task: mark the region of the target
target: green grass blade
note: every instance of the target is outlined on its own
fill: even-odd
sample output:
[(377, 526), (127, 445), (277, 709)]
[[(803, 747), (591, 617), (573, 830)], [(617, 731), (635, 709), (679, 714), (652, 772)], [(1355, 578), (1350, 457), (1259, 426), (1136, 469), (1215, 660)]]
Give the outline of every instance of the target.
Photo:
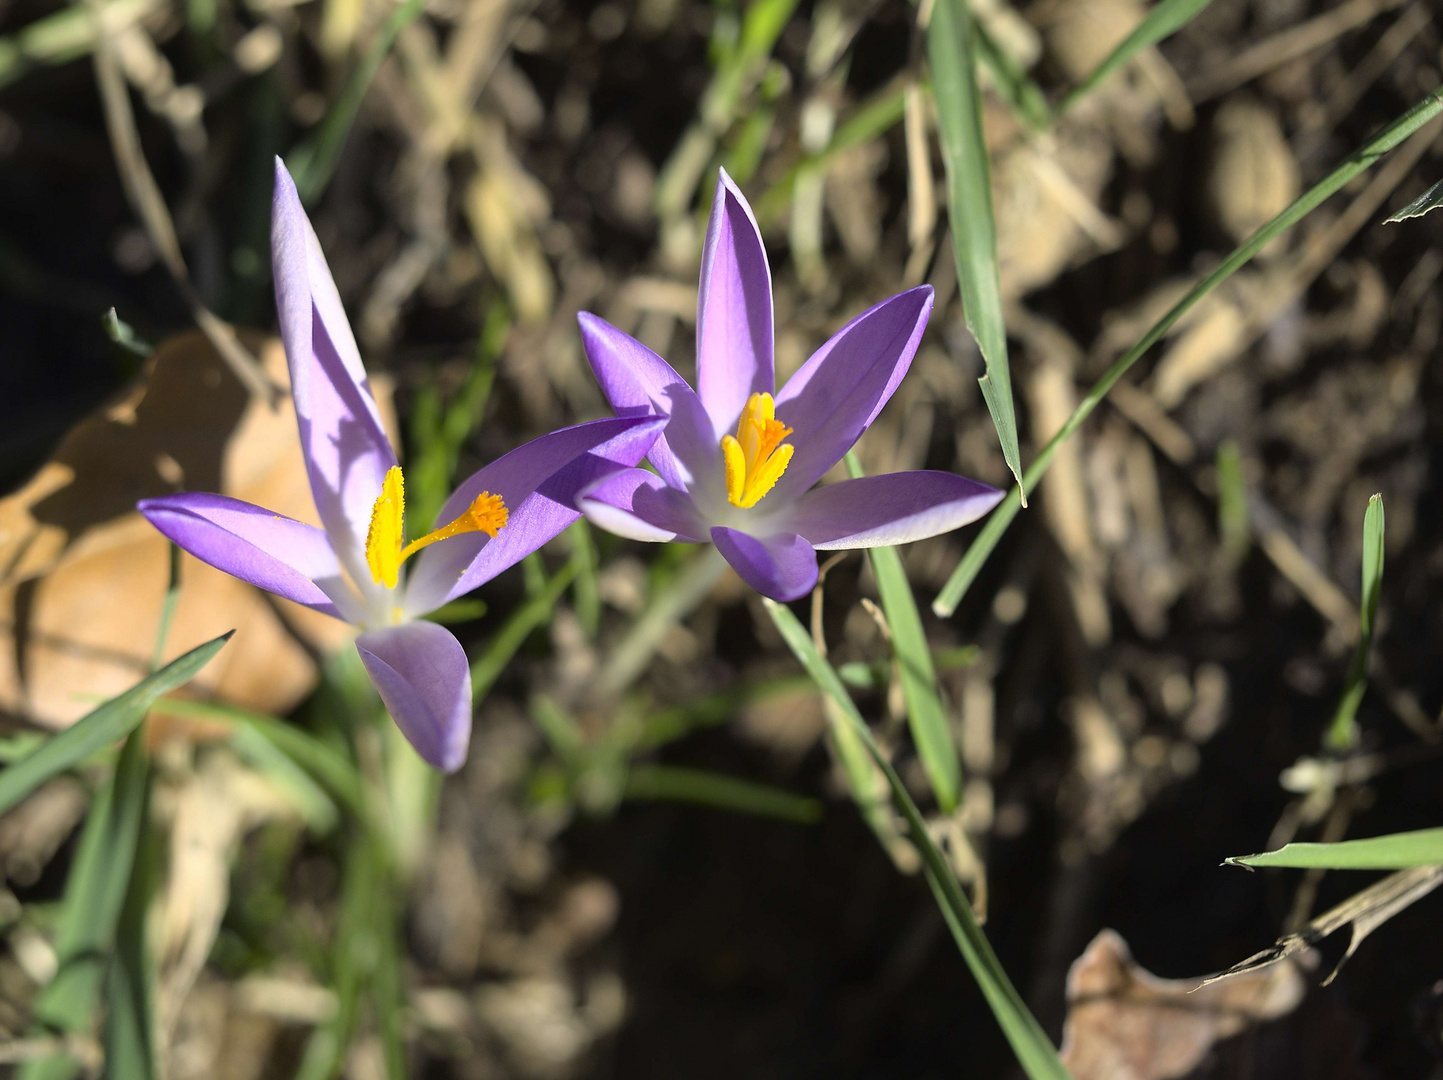
[(1123, 67), (1141, 51), (1160, 42), (1179, 30), (1210, 4), (1213, 0), (1158, 0), (1138, 25), (1084, 80), (1067, 93), (1058, 106), (1057, 114), (1061, 115)]
[(1428, 189), (1420, 196), (1386, 219), (1385, 223), (1395, 223), (1411, 218), (1420, 217), (1443, 204), (1443, 179)]
[[(143, 824), (125, 898), (116, 929), (115, 947), (106, 980), (105, 1058), (108, 1076), (152, 1080), (157, 1076), (155, 993), (156, 966), (148, 944), (147, 915), (156, 884), (159, 855), (156, 830), (144, 828), (149, 794), (149, 782), (132, 789), (140, 804), (135, 812)], [(139, 732), (133, 738), (144, 738)]]
[(1345, 870), (1395, 870), (1421, 866), (1443, 865), (1443, 828), (1431, 828), (1370, 838), (1330, 843), (1291, 843), (1275, 851), (1226, 859), (1227, 864), (1251, 867), (1279, 867)]
[(833, 701), (886, 778), (896, 804), (908, 823), (910, 836), (922, 857), (926, 876), (962, 954), (1026, 1074), (1033, 1080), (1060, 1080), (1070, 1075), (1059, 1059), (1052, 1044), (1001, 967), (943, 853), (936, 846), (921, 815), (898, 774), (876, 744), (866, 724), (830, 663), (819, 653), (803, 625), (787, 607), (767, 599), (764, 604), (790, 649), (820, 688)]
[(230, 632), (187, 653), (121, 695), (102, 705), (44, 743), (32, 754), (0, 771), (0, 814), (10, 810), (45, 781), (85, 760), (93, 754), (127, 736), (140, 724), (150, 706), (160, 697), (192, 679), (231, 637)]
[[(317, 781), (331, 797), (359, 819), (364, 820), (367, 814), (364, 786), (360, 775), (350, 760), (327, 744), (293, 723), (221, 703), (168, 699), (156, 703), (154, 711), (182, 717), (231, 723), (247, 729), (270, 744)], [(237, 752), (249, 756), (245, 744), (237, 745), (233, 736)]]
[(577, 618), (589, 639), (594, 640), (600, 628), (601, 602), (598, 580), (598, 554), (589, 522), (583, 517), (569, 527), (566, 534), (572, 546), (571, 559), (577, 570), (573, 599)]
[[(880, 547), (868, 550), (885, 616), (891, 632), (891, 647), (897, 662), (911, 735), (941, 811), (951, 814), (961, 799), (962, 781), (960, 763), (946, 708), (942, 702), (932, 656), (914, 596), (896, 548)], [(845, 461), (853, 479), (863, 474), (854, 452), (849, 452)]]
[[(143, 823), (148, 771), (143, 732), (133, 731), (124, 744), (112, 778), (97, 796), (86, 819), (66, 888), (55, 944), (58, 972), (40, 993), (33, 1015), (40, 1029), (67, 1035), (91, 1031), (119, 918), (128, 892)], [(80, 1073), (80, 1065), (67, 1055), (59, 1054), (27, 1063), (19, 1072), (19, 1080), (69, 1080)]]
[(927, 32), (927, 45), (939, 130), (948, 181), (948, 203), (957, 272), (966, 323), (979, 345), (987, 370), (979, 384), (1000, 439), (1004, 460), (1021, 485), (1023, 478), (1008, 360), (1006, 332), (999, 279), (988, 153), (981, 121), (981, 98), (977, 90), (973, 43), (974, 32), (966, 0), (936, 0)]
[(765, 191), (753, 207), (762, 230), (767, 230), (780, 222), (791, 203), (799, 180), (825, 172), (831, 163), (841, 154), (881, 136), (903, 120), (907, 81), (895, 81), (876, 92), (840, 123), (824, 148), (793, 166)]
[(1251, 542), (1251, 531), (1241, 453), (1237, 443), (1231, 439), (1220, 442), (1217, 449), (1215, 466), (1218, 504), (1218, 524), (1222, 547), (1229, 564), (1236, 566), (1245, 558)]
[(1325, 746), (1336, 752), (1345, 751), (1356, 742), (1356, 713), (1366, 691), (1368, 662), (1375, 628), (1384, 564), (1384, 543), (1385, 521), (1382, 494), (1374, 494), (1370, 499), (1365, 515), (1363, 535), (1362, 583), (1359, 636), (1350, 665), (1345, 688), (1325, 739)]
[(770, 786), (705, 770), (654, 764), (631, 765), (624, 787), (624, 798), (634, 800), (679, 801), (800, 824), (815, 824), (823, 815), (823, 806), (818, 800), (801, 796)]
[(542, 589), (524, 603), (512, 614), (491, 639), (482, 653), (471, 665), (473, 705), (479, 706), (505, 668), (532, 632), (550, 620), (554, 606), (576, 577), (578, 569), (574, 562), (569, 562), (559, 570)]
[(367, 54), (351, 74), (341, 92), (309, 140), (293, 150), (287, 163), (303, 204), (310, 206), (317, 201), (327, 186), (369, 86), (402, 30), (419, 16), (425, 5), (425, 0), (405, 0), (386, 20)]
[(1036, 131), (1043, 131), (1055, 120), (1042, 90), (1023, 67), (997, 42), (993, 39), (982, 22), (975, 20), (972, 24), (979, 58), (991, 74), (999, 92), (1012, 108), (1015, 114)]
[(1020, 509), (1019, 492), (1034, 488), (1046, 471), (1058, 447), (1071, 436), (1108, 393), (1112, 386), (1195, 304), (1254, 257), (1275, 238), (1302, 219), (1343, 186), (1370, 167), (1443, 110), (1443, 86), (1439, 87), (1374, 137), (1237, 248), (1157, 321), (1132, 348), (1119, 357), (1089, 390), (1062, 427), (1041, 450), (1026, 471), (1023, 484), (1015, 488), (992, 513), (932, 606), (938, 616), (949, 617)]

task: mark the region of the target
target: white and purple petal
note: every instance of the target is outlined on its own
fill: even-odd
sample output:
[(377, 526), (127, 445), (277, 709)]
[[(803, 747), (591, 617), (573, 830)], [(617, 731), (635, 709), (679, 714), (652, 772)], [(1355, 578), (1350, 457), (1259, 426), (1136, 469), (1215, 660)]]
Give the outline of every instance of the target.
[(805, 539), (793, 533), (782, 533), (760, 538), (734, 528), (716, 526), (711, 529), (711, 538), (718, 550), (746, 583), (764, 595), (779, 601), (788, 602), (806, 595), (817, 583), (819, 572), (815, 550)]
[(482, 491), (501, 496), (509, 512), (508, 523), (493, 540), (482, 533), (465, 534), (437, 542), (420, 553), (406, 584), (403, 608), (408, 617), (418, 617), (483, 584), (546, 543), (582, 516), (575, 504), (579, 493), (614, 472), (638, 465), (667, 423), (664, 418), (637, 417), (600, 420), (558, 430), (524, 445), (499, 458), (463, 482), (444, 505), (436, 520), (442, 525), (456, 519)]
[(371, 581), (364, 562), (364, 542), (371, 512), (387, 471), (397, 462), (366, 379), (354, 339), (318, 241), (285, 166), (277, 158), (272, 221), (272, 259), (280, 331), (286, 352), (302, 448), (319, 516), (342, 563), (364, 589)]
[(944, 472), (920, 470), (845, 480), (817, 488), (802, 495), (784, 517), (787, 525), (820, 551), (896, 545), (932, 537), (976, 521), (999, 503), (1004, 492), (968, 478)]
[(274, 594), (332, 616), (350, 621), (359, 613), (358, 601), (344, 579), (326, 535), (321, 529), (227, 496), (201, 493), (182, 493), (140, 501), (137, 508), (155, 528), (185, 551), (224, 572)]
[(770, 273), (763, 241), (752, 210), (731, 178), (721, 169), (705, 239), (699, 283), (696, 335), (697, 393), (712, 420), (714, 441), (735, 428), (742, 410), (751, 393), (771, 393), (775, 387), (773, 309)]
[(794, 429), (788, 440), (795, 448), (789, 467), (767, 498), (782, 501), (794, 500), (813, 485), (844, 456), (879, 413), (905, 375), (916, 352), (932, 308), (933, 289), (923, 285), (893, 297), (864, 312), (832, 337), (796, 372), (776, 396), (776, 418)]
[(578, 497), (577, 505), (593, 523), (609, 532), (629, 539), (651, 542), (705, 542), (709, 530), (687, 493), (670, 486), (660, 477), (643, 469), (634, 468), (618, 472), (583, 490)]
[(367, 631), (357, 638), (357, 650), (371, 679), (396, 724), (424, 760), (442, 772), (455, 772), (465, 761), (472, 723), (471, 683), (469, 666), (463, 647), (448, 630), (431, 622), (417, 622)]
[(671, 418), (664, 432), (648, 453), (648, 458), (668, 485), (691, 491), (698, 487), (722, 489), (724, 476), (718, 440), (710, 418), (695, 392), (665, 360), (640, 342), (589, 312), (580, 312), (578, 318), (584, 349), (598, 382), (616, 414), (621, 417), (656, 415)]

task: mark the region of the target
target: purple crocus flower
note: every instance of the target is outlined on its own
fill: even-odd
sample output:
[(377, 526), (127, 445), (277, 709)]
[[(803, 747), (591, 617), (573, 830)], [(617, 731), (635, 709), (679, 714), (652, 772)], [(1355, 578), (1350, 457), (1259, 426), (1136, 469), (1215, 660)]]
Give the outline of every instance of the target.
[[(403, 476), (383, 426), (331, 274), (288, 172), (278, 159), (273, 209), (272, 250), (277, 305), (304, 457), (322, 529), (223, 495), (186, 493), (142, 501), (138, 509), (167, 537), (199, 559), (277, 595), (349, 622), (362, 630), (356, 642), (363, 663), (392, 717), (423, 758), (437, 768), (453, 772), (465, 761), (472, 709), (469, 666), (462, 646), (449, 631), (420, 617), (477, 587), (534, 551), (581, 516), (575, 508), (577, 494), (611, 473), (638, 464), (664, 425), (658, 418), (607, 419), (559, 430), (511, 451), (467, 479), (448, 499), (438, 517), (443, 526), (405, 545)], [(401, 564), (419, 552), (408, 575)]]
[(752, 210), (730, 177), (721, 171), (703, 249), (697, 316), (697, 387), (695, 392), (664, 359), (628, 335), (588, 312), (579, 316), (582, 339), (593, 370), (616, 413), (623, 417), (666, 416), (667, 429), (647, 453), (656, 473), (637, 468), (618, 471), (583, 490), (579, 504), (593, 523), (627, 538), (652, 541), (712, 542), (745, 581), (767, 597), (788, 602), (810, 592), (819, 577), (816, 551), (892, 545), (930, 537), (974, 521), (1000, 502), (1003, 492), (964, 477), (938, 471), (912, 471), (847, 480), (815, 488), (871, 424), (911, 365), (932, 307), (933, 291), (928, 285), (908, 290), (869, 309), (841, 329), (798, 370), (774, 398), (772, 284), (765, 250)]

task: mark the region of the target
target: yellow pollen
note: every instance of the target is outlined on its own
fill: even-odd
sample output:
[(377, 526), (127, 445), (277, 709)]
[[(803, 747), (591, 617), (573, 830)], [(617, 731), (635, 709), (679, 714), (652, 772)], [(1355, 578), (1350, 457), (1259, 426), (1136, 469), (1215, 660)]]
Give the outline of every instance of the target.
[(506, 526), (509, 514), (501, 496), (482, 491), (465, 511), (451, 522), (403, 546), (404, 500), (404, 483), (401, 468), (392, 466), (384, 479), (382, 491), (374, 505), (366, 542), (366, 559), (375, 582), (392, 589), (397, 585), (400, 565), (414, 553), (434, 542), (467, 533), (482, 532), (493, 538)]
[(775, 419), (775, 400), (767, 393), (754, 393), (748, 400), (740, 416), (736, 438), (726, 434), (722, 440), (728, 497), (732, 505), (743, 508), (750, 508), (769, 492), (785, 471), (792, 457), (794, 446), (782, 442), (794, 430)]

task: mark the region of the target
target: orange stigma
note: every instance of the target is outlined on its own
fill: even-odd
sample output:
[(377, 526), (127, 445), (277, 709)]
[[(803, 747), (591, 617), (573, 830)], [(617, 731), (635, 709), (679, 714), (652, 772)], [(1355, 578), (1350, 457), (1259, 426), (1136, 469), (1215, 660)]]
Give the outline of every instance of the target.
[(507, 525), (509, 514), (502, 498), (485, 491), (478, 495), (464, 512), (451, 522), (403, 546), (404, 502), (404, 483), (401, 469), (393, 466), (386, 474), (381, 492), (374, 505), (366, 542), (366, 559), (375, 582), (392, 589), (397, 585), (400, 565), (415, 552), (437, 541), (473, 532), (482, 532), (493, 538)]
[(722, 440), (728, 498), (732, 505), (743, 508), (750, 508), (769, 492), (785, 471), (793, 455), (794, 446), (782, 442), (794, 430), (775, 419), (775, 403), (770, 393), (754, 393), (749, 398), (740, 416), (736, 438), (727, 434)]

